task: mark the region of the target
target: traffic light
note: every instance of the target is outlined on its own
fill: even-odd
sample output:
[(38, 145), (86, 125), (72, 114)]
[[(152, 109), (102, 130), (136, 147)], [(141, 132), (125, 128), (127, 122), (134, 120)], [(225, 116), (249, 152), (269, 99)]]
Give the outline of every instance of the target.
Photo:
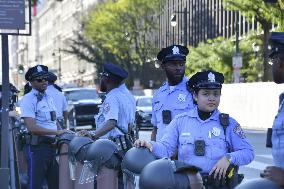
[(18, 72), (19, 74), (23, 74), (24, 72), (24, 67), (21, 63), (19, 66), (18, 64)]

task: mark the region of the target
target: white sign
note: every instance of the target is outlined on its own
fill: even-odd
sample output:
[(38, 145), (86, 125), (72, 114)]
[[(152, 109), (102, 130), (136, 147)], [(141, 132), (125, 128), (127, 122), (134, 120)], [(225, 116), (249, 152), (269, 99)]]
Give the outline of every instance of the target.
[(232, 59), (232, 64), (233, 68), (242, 68), (242, 54), (240, 53), (238, 53), (234, 55)]

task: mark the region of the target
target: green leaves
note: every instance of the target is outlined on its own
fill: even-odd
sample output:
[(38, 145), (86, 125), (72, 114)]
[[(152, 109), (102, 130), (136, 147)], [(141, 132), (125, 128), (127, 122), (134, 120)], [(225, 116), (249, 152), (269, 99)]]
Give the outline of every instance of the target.
[(85, 33), (87, 37), (94, 45), (101, 44), (101, 48), (103, 48), (114, 55), (118, 59), (137, 64), (144, 64), (147, 56), (149, 58), (154, 56), (149, 45), (154, 43), (145, 37), (146, 35), (155, 28), (155, 22), (151, 18), (151, 14), (153, 16), (159, 5), (159, 0), (147, 1), (149, 0), (120, 0), (115, 3), (111, 1), (98, 5), (91, 13), (86, 22)]
[[(222, 72), (225, 76), (225, 82), (231, 82), (232, 80), (233, 69), (232, 64), (232, 57), (235, 51), (235, 45), (233, 41), (234, 37), (230, 39), (225, 39), (220, 37), (215, 39), (209, 40), (205, 43), (200, 43), (197, 48), (190, 48), (190, 53), (187, 59), (187, 64), (186, 75), (190, 76), (199, 71), (208, 69), (212, 69), (216, 71)], [(243, 56), (243, 67), (241, 70), (242, 77), (248, 82), (257, 81), (258, 79), (259, 73), (261, 73), (262, 65), (261, 50), (256, 55), (253, 51), (252, 44), (261, 46), (262, 42), (259, 36), (251, 35), (240, 42), (240, 50)]]

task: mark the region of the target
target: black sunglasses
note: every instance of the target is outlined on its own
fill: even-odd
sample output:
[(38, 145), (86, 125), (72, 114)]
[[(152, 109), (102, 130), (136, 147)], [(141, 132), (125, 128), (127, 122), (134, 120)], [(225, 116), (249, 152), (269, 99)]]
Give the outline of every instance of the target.
[(44, 78), (35, 78), (34, 81), (36, 81), (40, 83), (40, 82), (44, 82), (47, 81), (47, 77), (42, 77)]
[(102, 72), (100, 73), (99, 73), (101, 77), (104, 76), (108, 77), (110, 75), (106, 72)]

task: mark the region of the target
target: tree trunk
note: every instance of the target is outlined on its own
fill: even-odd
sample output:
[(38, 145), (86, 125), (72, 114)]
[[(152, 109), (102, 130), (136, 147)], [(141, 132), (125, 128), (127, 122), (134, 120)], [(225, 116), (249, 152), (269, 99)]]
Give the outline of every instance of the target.
[(266, 81), (271, 81), (272, 79), (272, 68), (270, 64), (268, 64), (269, 60), (269, 51), (268, 47), (269, 43), (269, 30), (270, 26), (266, 26), (262, 25), (264, 26), (263, 29), (264, 32), (263, 37), (263, 79), (261, 80)]

